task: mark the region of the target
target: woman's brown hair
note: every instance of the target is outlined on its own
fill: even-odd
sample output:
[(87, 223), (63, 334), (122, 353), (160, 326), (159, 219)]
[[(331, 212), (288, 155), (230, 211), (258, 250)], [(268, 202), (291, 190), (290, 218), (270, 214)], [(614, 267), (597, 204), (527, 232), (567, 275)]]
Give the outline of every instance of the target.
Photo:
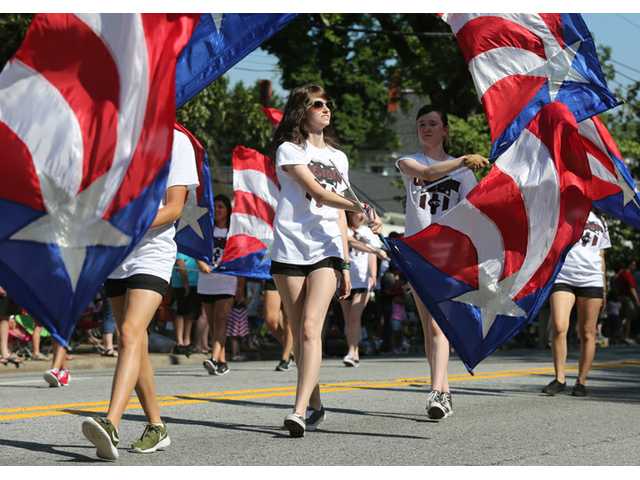
[[(283, 118), (274, 133), (270, 151), (272, 158), (275, 158), (275, 154), (278, 147), (285, 142), (291, 142), (302, 147), (310, 134), (305, 127), (305, 121), (306, 114), (311, 105), (311, 100), (312, 96), (315, 98), (320, 97), (326, 101), (330, 100), (327, 94), (321, 86), (310, 84), (295, 89), (291, 92), (284, 110)], [(331, 147), (338, 147), (338, 141), (330, 125), (323, 130), (324, 141)]]

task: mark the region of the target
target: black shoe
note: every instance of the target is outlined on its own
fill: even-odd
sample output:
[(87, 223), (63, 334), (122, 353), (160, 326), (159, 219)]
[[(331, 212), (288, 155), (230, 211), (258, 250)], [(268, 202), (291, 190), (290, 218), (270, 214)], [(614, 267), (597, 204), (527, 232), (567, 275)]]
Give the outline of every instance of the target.
[(290, 359), (288, 360), (281, 360), (275, 368), (275, 371), (288, 371), (292, 368), (291, 366), (292, 360)]
[(578, 381), (576, 381), (576, 383), (573, 388), (571, 394), (572, 396), (579, 397), (584, 397), (588, 395), (588, 393), (586, 387)]
[(227, 364), (228, 363), (218, 363), (217, 366), (216, 375), (221, 376), (227, 374), (230, 370)]
[(438, 420), (442, 419), (446, 417), (448, 412), (447, 407), (444, 403), (443, 398), (443, 394), (436, 391), (435, 398), (432, 399), (429, 406), (428, 405), (427, 414), (430, 419)]
[(566, 390), (566, 381), (565, 383), (561, 383), (555, 379), (542, 389), (542, 393), (544, 393), (551, 396), (556, 395), (556, 394)]
[(217, 375), (218, 365), (218, 364), (215, 360), (211, 359), (206, 359), (203, 363), (204, 368), (207, 370), (210, 375)]
[(306, 423), (306, 430), (311, 431), (315, 431), (320, 424), (326, 419), (326, 412), (323, 406), (321, 406), (320, 410), (316, 410), (310, 407), (307, 411), (307, 416), (305, 421)]
[(296, 438), (303, 437), (306, 429), (306, 423), (304, 418), (294, 413), (293, 413), (286, 416), (284, 422), (284, 427), (289, 430), (290, 436)]

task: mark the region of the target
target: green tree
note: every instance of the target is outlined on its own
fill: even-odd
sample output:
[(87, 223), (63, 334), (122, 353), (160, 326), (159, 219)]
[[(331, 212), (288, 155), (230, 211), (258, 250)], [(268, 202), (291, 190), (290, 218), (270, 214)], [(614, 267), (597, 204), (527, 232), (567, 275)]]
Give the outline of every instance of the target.
[(5, 13), (0, 15), (0, 68), (3, 68), (7, 61), (12, 57), (19, 47), (34, 14), (25, 14)]
[(465, 117), (470, 113), (481, 112), (467, 68), (447, 25), (434, 15), (416, 14), (305, 14), (299, 16), (282, 31), (264, 44), (263, 48), (278, 57), (284, 86), (288, 90), (307, 83), (320, 83), (336, 100), (335, 126), (347, 155), (357, 162), (359, 150), (392, 150), (397, 144), (397, 138), (391, 128), (387, 107), (390, 99), (390, 93), (410, 89), (423, 96), (428, 95), (432, 100), (454, 114)]

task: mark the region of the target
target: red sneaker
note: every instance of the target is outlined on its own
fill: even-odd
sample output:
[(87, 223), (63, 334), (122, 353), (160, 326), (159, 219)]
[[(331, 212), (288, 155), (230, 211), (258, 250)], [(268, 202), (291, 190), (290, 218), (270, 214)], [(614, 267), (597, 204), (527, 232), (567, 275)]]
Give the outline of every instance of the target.
[(70, 380), (70, 373), (68, 369), (51, 369), (43, 374), (43, 377), (48, 384), (52, 387), (60, 387), (68, 385)]
[(59, 370), (57, 369), (51, 369), (44, 373), (43, 376), (44, 380), (48, 383), (50, 387), (61, 387), (62, 385), (58, 377), (59, 377)]
[(61, 385), (62, 386), (66, 386), (69, 384), (70, 380), (70, 372), (68, 369), (64, 368), (58, 371), (58, 379)]

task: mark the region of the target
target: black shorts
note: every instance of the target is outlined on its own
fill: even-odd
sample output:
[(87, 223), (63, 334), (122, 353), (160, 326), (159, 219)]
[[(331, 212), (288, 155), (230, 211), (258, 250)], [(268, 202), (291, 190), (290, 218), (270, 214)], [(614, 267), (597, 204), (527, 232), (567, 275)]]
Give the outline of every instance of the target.
[(234, 295), (226, 294), (198, 294), (199, 298), (202, 303), (208, 304), (212, 304), (220, 300), (232, 298), (234, 297)]
[(176, 311), (178, 315), (189, 316), (196, 318), (200, 315), (201, 303), (196, 286), (191, 286), (189, 290), (189, 294), (185, 295), (185, 287), (172, 287), (174, 297), (176, 300), (177, 307)]
[(271, 264), (271, 269), (270, 273), (273, 275), (278, 274), (289, 276), (299, 276), (306, 277), (314, 271), (321, 268), (332, 268), (339, 271), (342, 269), (343, 259), (336, 257), (329, 257), (310, 265), (300, 265), (290, 264), (272, 261)]
[(0, 298), (0, 317), (8, 317), (12, 315), (20, 314), (20, 308), (9, 296), (5, 296)]
[(160, 277), (148, 274), (137, 274), (123, 279), (108, 279), (105, 283), (105, 290), (106, 296), (110, 298), (124, 295), (128, 289), (141, 289), (154, 291), (163, 296), (167, 293), (169, 287), (169, 283)]
[(352, 288), (350, 294), (348, 298), (347, 296), (347, 300), (353, 300), (354, 296), (359, 293), (364, 293), (368, 292), (368, 288)]
[(555, 283), (552, 288), (551, 293), (562, 291), (573, 293), (576, 297), (587, 298), (597, 298), (604, 299), (604, 291), (603, 287), (577, 287), (562, 283)]
[(273, 279), (269, 280), (266, 280), (264, 286), (264, 290), (267, 291), (277, 291), (277, 288)]

